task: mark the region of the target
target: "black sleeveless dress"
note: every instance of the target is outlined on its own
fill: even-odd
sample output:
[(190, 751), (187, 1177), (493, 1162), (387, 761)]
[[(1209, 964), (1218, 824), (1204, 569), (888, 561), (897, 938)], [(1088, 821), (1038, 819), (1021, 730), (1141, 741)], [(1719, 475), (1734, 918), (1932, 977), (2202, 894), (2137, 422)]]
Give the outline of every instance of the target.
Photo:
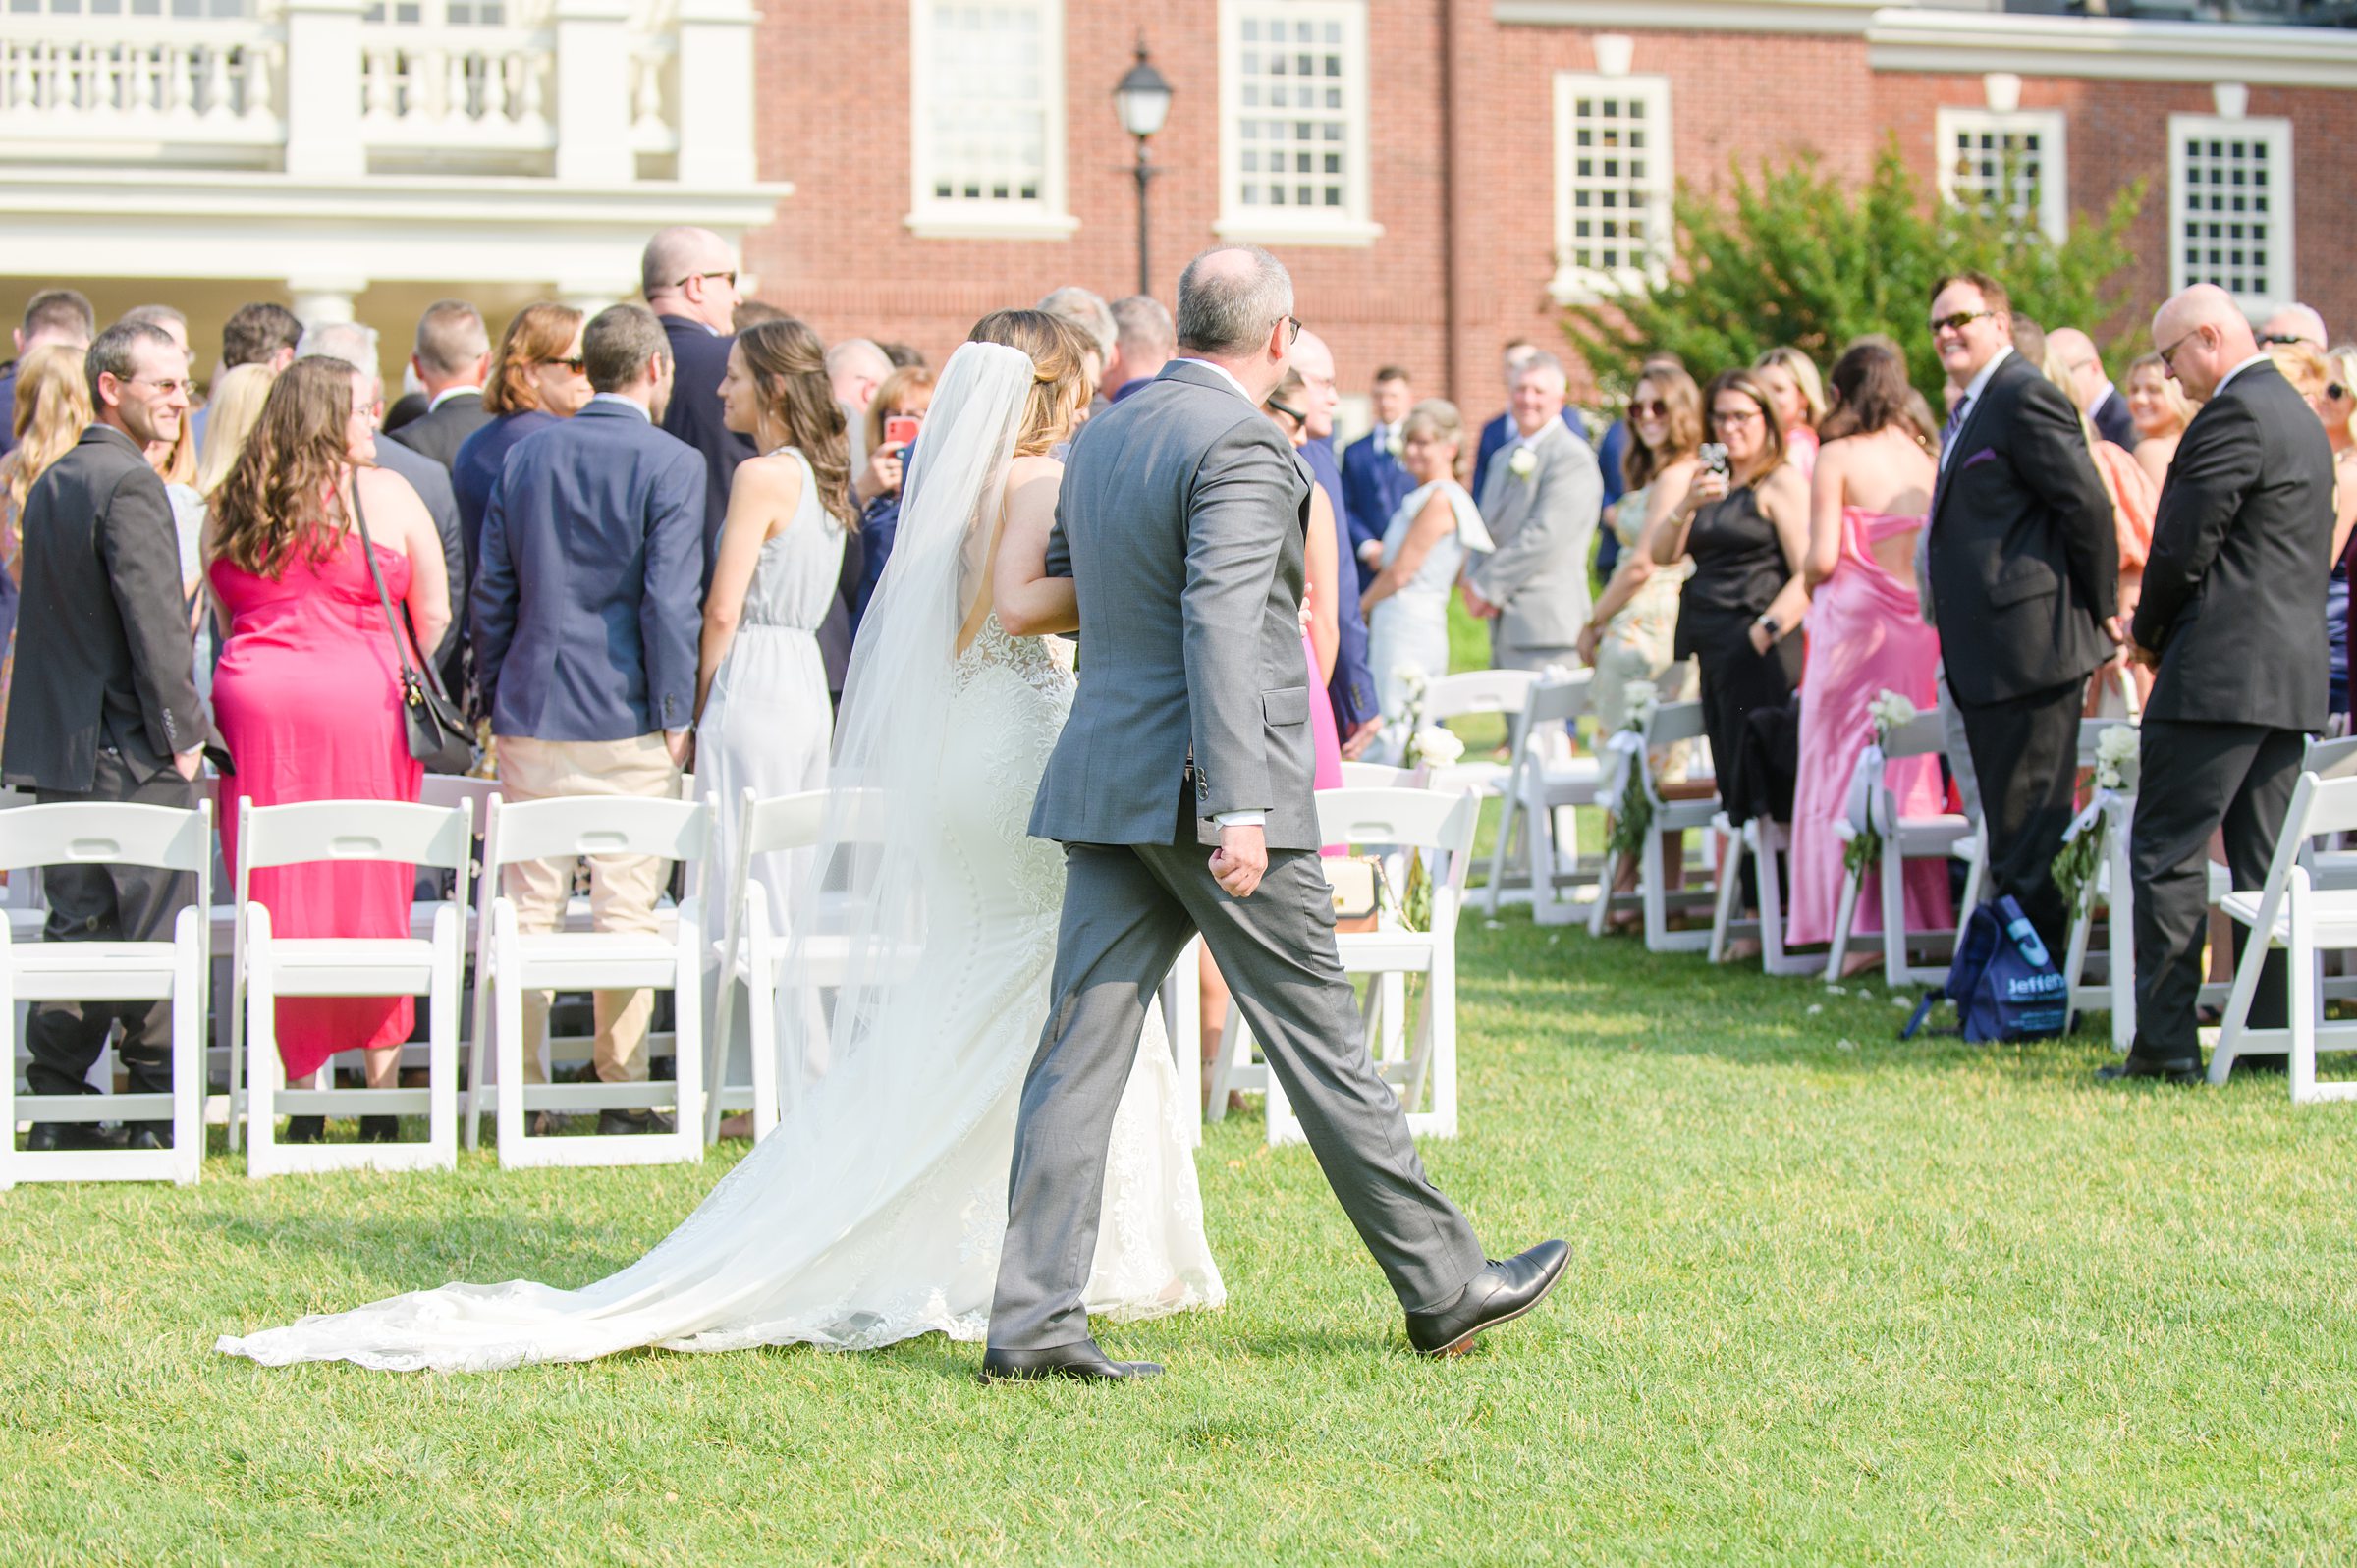
[(1747, 487), (1698, 509), (1688, 533), (1687, 550), (1696, 569), (1682, 589), (1674, 651), (1677, 658), (1696, 657), (1700, 668), (1700, 697), (1722, 796), (1738, 821), (1751, 816), (1763, 792), (1745, 780), (1745, 720), (1755, 710), (1788, 708), (1801, 677), (1803, 649), (1801, 637), (1788, 633), (1764, 656), (1752, 649), (1749, 629), (1790, 579), (1790, 569), (1773, 524), (1760, 511), (1756, 489)]

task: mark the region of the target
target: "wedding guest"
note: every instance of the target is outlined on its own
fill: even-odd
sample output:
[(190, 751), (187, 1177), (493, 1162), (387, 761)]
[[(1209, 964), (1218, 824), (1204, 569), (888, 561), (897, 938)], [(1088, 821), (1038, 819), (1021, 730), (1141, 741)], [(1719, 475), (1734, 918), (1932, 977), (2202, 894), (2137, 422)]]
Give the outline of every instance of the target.
[[(1370, 662), (1375, 672), (1384, 714), (1403, 713), (1407, 699), (1399, 677), (1410, 667), (1435, 676), (1449, 672), (1448, 601), (1469, 551), (1486, 549), (1490, 542), (1480, 513), (1457, 477), (1464, 467), (1465, 430), (1455, 406), (1440, 399), (1418, 403), (1400, 419), (1402, 470), (1416, 486), (1398, 502), (1381, 537), (1378, 569), (1359, 599), (1368, 621)], [(1396, 759), (1406, 735), (1385, 736), (1387, 754)]]
[(243, 305), (224, 322), (222, 338), (222, 366), (225, 370), (248, 363), (261, 363), (282, 372), (292, 363), (303, 327), (293, 311), (274, 302), (262, 301)]
[[(1623, 466), (1631, 438), (1630, 423), (1625, 414), (1613, 420), (1598, 446), (1598, 457), (1603, 479), (1602, 504), (1608, 510), (1620, 501), (1625, 485)], [(1596, 563), (1596, 573), (1608, 581), (1617, 569), (1623, 542), (1611, 526), (1600, 527)], [(1684, 363), (1675, 353), (1658, 352), (1647, 356), (1638, 369), (1640, 377), (1662, 364), (1684, 372)]]
[(1535, 670), (1576, 659), (1576, 645), (1589, 615), (1588, 559), (1600, 512), (1601, 476), (1593, 452), (1562, 419), (1566, 382), (1562, 366), (1552, 354), (1533, 354), (1514, 379), (1511, 408), (1516, 438), (1501, 451), (1477, 503), (1496, 549), (1469, 561), (1463, 579), (1465, 606), (1473, 617), (1492, 621), (1493, 662), (1498, 668)]
[(888, 379), (895, 367), (877, 345), (864, 338), (839, 341), (827, 351), (827, 367), (833, 394), (845, 408), (848, 420), (853, 425), (863, 422), (883, 382)]
[(53, 345), (65, 346), (79, 352), (86, 351), (96, 330), (94, 313), (85, 296), (72, 289), (50, 289), (37, 292), (28, 303), (21, 326), (11, 330), (17, 357), (0, 369), (0, 457), (5, 457), (15, 443), (16, 381), (23, 363), (36, 348)]
[[(663, 324), (643, 308), (611, 306), (582, 328), (580, 351), (594, 394), (577, 415), (537, 432), (511, 451), (484, 515), (480, 568), (471, 598), (477, 678), (498, 745), (502, 788), (519, 800), (577, 794), (674, 797), (689, 745), (695, 694), (706, 464), (699, 453), (656, 426), (673, 390), (674, 363)], [(594, 925), (601, 931), (651, 932), (669, 864), (653, 857), (602, 856), (589, 861)], [(594, 994), (594, 1067), (601, 1081), (645, 1081), (651, 993), (602, 990)], [(505, 884), (525, 932), (552, 931), (562, 917), (573, 884), (573, 865), (543, 862), (508, 867)], [(543, 1082), (548, 995), (524, 998), (525, 1081)], [(649, 1112), (608, 1109), (599, 1116), (601, 1134), (641, 1132), (667, 1125)]]
[[(2159, 490), (2128, 449), (2105, 438), (2082, 408), (2078, 425), (2111, 509), (2117, 552), (2117, 613), (2124, 622), (2133, 612), (2149, 548)], [(2116, 667), (2099, 672), (2090, 684), (2083, 712), (2089, 717), (2128, 718), (2129, 714), (2116, 680)], [(2060, 347), (2064, 333), (2051, 334), (2042, 373), (2078, 406), (2073, 374)], [(2150, 688), (2150, 671), (2142, 666), (2125, 665), (2139, 707)]]
[(2050, 870), (2075, 807), (2078, 725), (2088, 676), (2111, 655), (2118, 577), (2115, 521), (2072, 403), (2016, 349), (2008, 296), (1995, 278), (1968, 272), (1939, 280), (1929, 308), (1934, 344), (1949, 380), (1963, 390), (1943, 441), (1934, 504), (1917, 552), (1919, 588), (1927, 620), (1939, 624), (1946, 679), (1970, 756), (1988, 845), (1987, 895), (2013, 895), (2051, 952), (2062, 952), (2067, 915)]
[(1790, 346), (1780, 346), (1764, 351), (1754, 363), (1753, 374), (1773, 402), (1783, 430), (1787, 459), (1798, 468), (1804, 480), (1811, 478), (1819, 443), (1818, 429), (1827, 414), (1827, 404), (1819, 369), (1806, 353)]
[(540, 302), (525, 306), (510, 322), (493, 355), (484, 390), (483, 406), (491, 421), (463, 442), (451, 471), (465, 540), (470, 578), (480, 565), (482, 517), (510, 451), (521, 440), (579, 412), (593, 394), (583, 371), (583, 313), (562, 303)]
[[(123, 801), (191, 810), (209, 724), (192, 678), (187, 625), (165, 486), (143, 456), (149, 444), (171, 441), (189, 406), (189, 357), (165, 331), (132, 322), (98, 334), (84, 359), (94, 422), (32, 484), (24, 502), (19, 649), (26, 662), (10, 692), (0, 782), (34, 792), (37, 801)], [(171, 1001), (33, 1002), (26, 1023), (27, 1084), (33, 1094), (78, 1094), (117, 1022), (123, 1030), (116, 1055), (135, 1093), (169, 1093), (171, 1086)], [(168, 942), (179, 911), (196, 897), (194, 875), (97, 862), (51, 866), (43, 873), (47, 942)], [(116, 1141), (93, 1124), (35, 1123), (28, 1146), (35, 1150), (103, 1147)], [(139, 1123), (129, 1134), (136, 1147), (169, 1147), (167, 1123)]]
[(854, 484), (854, 500), (861, 509), (857, 527), (861, 545), (861, 565), (851, 620), (854, 635), (887, 567), (897, 530), (907, 451), (902, 444), (886, 440), (890, 421), (911, 419), (921, 424), (928, 410), (937, 379), (929, 368), (918, 365), (897, 368), (882, 384), (868, 413), (868, 460)]
[(192, 354), (186, 314), (172, 305), (151, 303), (135, 306), (125, 312), (121, 321), (144, 323), (155, 326), (166, 332), (183, 351)]
[(2332, 539), (2332, 571), (2328, 584), (2326, 617), (2329, 659), (2329, 705), (2331, 712), (2345, 712), (2348, 704), (2347, 633), (2349, 595), (2346, 558), (2352, 520), (2357, 520), (2357, 488), (2346, 481), (2351, 470), (2341, 460), (2351, 450), (2348, 427), (2351, 410), (2357, 407), (2348, 385), (2336, 379), (2334, 359), (2304, 339), (2269, 346), (2265, 351), (2276, 369), (2313, 408), (2333, 450), (2335, 521)]
[[(375, 462), (381, 385), (375, 374), (329, 351), (300, 357), (271, 384), (258, 420), (231, 471), (212, 495), (209, 579), (226, 635), (213, 685), (219, 725), (238, 770), (225, 779), (220, 829), (228, 876), (237, 876), (237, 810), (313, 800), (418, 800), (422, 770), (409, 752), (403, 716), (402, 663), (436, 645), (452, 618), (439, 529), (411, 483)], [(249, 888), (280, 939), (409, 937), (414, 868), (369, 862), (320, 862), (253, 871)], [(276, 1041), (289, 1084), (325, 1086), (333, 1054), (358, 1048), (370, 1088), (397, 1087), (402, 1046), (415, 1025), (412, 997), (286, 998), (277, 1002)], [(396, 1116), (363, 1116), (359, 1140), (389, 1143), (399, 1134)], [(323, 1116), (290, 1117), (289, 1142), (323, 1140)], [(407, 626), (387, 623), (386, 601), (406, 610)]]
[[(1306, 613), (1303, 639), (1315, 788), (1339, 787), (1341, 781), (1340, 738), (1331, 703), (1326, 694), (1339, 649), (1338, 611), (1341, 532), (1323, 490), (1312, 484), (1304, 539), (1303, 609)], [(1307, 397), (1300, 369), (1292, 368), (1263, 402), (1263, 408), (1298, 453), (1308, 442)]]
[[(1633, 392), (1623, 420), (1628, 433), (1620, 461), (1624, 488), (1605, 518), (1621, 546), (1612, 574), (1596, 604), (1578, 644), (1579, 659), (1597, 672), (1591, 689), (1600, 730), (1607, 735), (1627, 726), (1629, 683), (1639, 680), (1659, 681), (1678, 663), (1674, 649), (1681, 587), (1694, 568), (1690, 560), (1666, 567), (1656, 562), (1651, 544), (1681, 501), (1697, 470), (1704, 419), (1701, 391), (1675, 360), (1649, 360)], [(1691, 697), (1683, 676), (1669, 700)]]
[(2301, 343), (2305, 343), (2321, 351), (2327, 349), (2330, 339), (2322, 314), (2311, 306), (2295, 302), (2275, 311), (2258, 330), (2256, 341), (2263, 348)]
[(22, 574), (23, 525), (28, 494), (49, 467), (74, 449), (93, 420), (83, 350), (65, 342), (48, 342), (34, 348), (13, 365), (15, 398), (10, 434), (13, 445), (0, 460), (0, 724), (4, 724), (12, 676)]
[(764, 321), (789, 319), (789, 313), (782, 307), (757, 298), (740, 297), (732, 312), (732, 331), (740, 333)]
[[(1486, 494), (1490, 463), (1509, 442), (1518, 439), (1518, 429), (1510, 406), (1482, 427), (1468, 490), (1478, 499)], [(1541, 352), (1534, 344), (1522, 338), (1508, 343), (1502, 351), (1501, 363), (1503, 378), (1509, 405), (1521, 370)], [(1560, 416), (1568, 429), (1585, 444), (1588, 434), (1581, 414), (1566, 402)]]
[(2144, 354), (2131, 361), (2125, 380), (2125, 402), (2138, 438), (2131, 449), (2140, 466), (2157, 488), (2163, 484), (2182, 434), (2194, 411), (2158, 354)]
[[(1789, 855), (1791, 893), (1785, 941), (1797, 945), (1832, 941), (1843, 880), (1845, 843), (1834, 828), (1847, 817), (1853, 777), (1875, 732), (1870, 709), (1883, 691), (1895, 692), (1926, 713), (1938, 705), (1939, 634), (1922, 622), (1913, 568), (1915, 542), (1930, 505), (1936, 465), (1911, 412), (1905, 360), (1894, 344), (1871, 337), (1851, 347), (1834, 366), (1831, 406), (1810, 493), (1810, 531), (1804, 567), (1808, 589), (1808, 648)], [(1945, 864), (1917, 859), (1901, 868), (1906, 930), (1925, 931), (1948, 928), (1953, 918)], [(1890, 760), (1884, 777), (1902, 817), (1938, 815), (1946, 799), (1937, 756)], [(1851, 930), (1860, 936), (1883, 932), (1880, 879), (1861, 876)], [(1860, 953), (1861, 966), (1880, 960)]]
[(1116, 402), (1151, 382), (1176, 353), (1175, 326), (1169, 310), (1150, 295), (1133, 295), (1114, 301), (1110, 308), (1116, 328), (1114, 350), (1106, 362), (1100, 388), (1109, 402)]
[(208, 498), (230, 474), (256, 425), (277, 373), (266, 364), (255, 363), (235, 367), (214, 378), (207, 406), (212, 411), (193, 483), (199, 494)]
[(2104, 440), (2125, 451), (2135, 448), (2138, 439), (2137, 428), (2125, 400), (2107, 375), (2099, 351), (2090, 337), (2079, 329), (2066, 327), (2052, 332), (2047, 339), (2048, 358), (2058, 362), (2064, 374), (2063, 389)]
[(912, 346), (903, 342), (887, 341), (878, 345), (894, 368), (925, 367), (926, 363), (924, 355)]
[[(444, 299), (429, 306), (419, 320), (410, 366), (427, 400), (424, 411), (395, 431), (389, 414), (386, 429), (401, 445), (433, 460), (447, 470), (455, 469), (458, 452), (466, 439), (495, 417), (483, 406), (483, 392), (491, 373), (491, 347), (483, 318), (473, 305), (464, 300)], [(464, 603), (464, 595), (454, 595), (454, 602)]]
[(737, 465), (754, 453), (747, 439), (726, 426), (718, 387), (726, 372), (740, 271), (735, 250), (722, 237), (703, 227), (676, 226), (655, 233), (641, 252), (641, 288), (647, 306), (661, 322), (677, 370), (676, 391), (660, 416), (664, 430), (696, 450), (706, 462), (701, 586), (709, 588), (731, 482)]
[[(2316, 589), (2330, 569), (2334, 472), (2330, 444), (2294, 390), (2258, 348), (2247, 320), (2226, 292), (2205, 283), (2174, 297), (2153, 319), (2154, 341), (2186, 394), (2201, 405), (2163, 491), (2141, 602), (2129, 631), (2131, 657), (2160, 667), (2140, 731), (2140, 780), (2128, 849), (2135, 898), (2136, 1032), (2125, 1060), (2099, 1070), (2100, 1078), (2153, 1077), (2190, 1082), (2201, 1070), (2196, 1011), (2203, 972), (2210, 845), (2220, 828), (2234, 887), (2255, 890), (2268, 875), (2310, 734), (2324, 728), (2328, 712), (2322, 595)], [(2285, 954), (2269, 953), (2250, 1010), (2253, 1028), (2282, 1028), (2286, 1015)]]
[(1681, 589), (1673, 656), (1698, 660), (1700, 700), (1722, 799), (1739, 822), (1750, 815), (1760, 793), (1741, 769), (1743, 722), (1754, 709), (1786, 706), (1801, 676), (1803, 643), (1795, 634), (1808, 605), (1803, 568), (1809, 537), (1809, 486), (1785, 455), (1781, 424), (1767, 391), (1750, 371), (1730, 369), (1714, 378), (1704, 398), (1710, 433), (1726, 450), (1726, 472), (1707, 466), (1697, 472), (1652, 544), (1657, 567), (1692, 561), (1693, 572)]
[(1388, 365), (1377, 370), (1372, 389), (1373, 424), (1369, 432), (1343, 450), (1341, 462), (1357, 588), (1364, 591), (1381, 568), (1385, 533), (1400, 502), (1417, 485), (1401, 464), (1400, 450), (1403, 439), (1402, 423), (1416, 403), (1406, 371)]
[[(1112, 360), (1118, 349), (1118, 323), (1105, 299), (1094, 292), (1076, 285), (1067, 285), (1054, 290), (1039, 301), (1037, 308), (1067, 322), (1081, 331), (1095, 350), (1100, 373)], [(1101, 406), (1105, 398), (1101, 388), (1091, 402)]]
[[(1357, 760), (1375, 740), (1384, 719), (1369, 656), (1368, 629), (1359, 606), (1355, 571), (1340, 570), (1341, 588), (1334, 597), (1336, 648), (1326, 687), (1336, 722), (1343, 760)], [(1308, 438), (1295, 449), (1324, 497), (1336, 529), (1337, 560), (1347, 561), (1349, 553), (1342, 475), (1331, 441), (1341, 393), (1330, 347), (1317, 334), (1304, 328), (1295, 338), (1290, 361), (1302, 376), (1301, 401)]]

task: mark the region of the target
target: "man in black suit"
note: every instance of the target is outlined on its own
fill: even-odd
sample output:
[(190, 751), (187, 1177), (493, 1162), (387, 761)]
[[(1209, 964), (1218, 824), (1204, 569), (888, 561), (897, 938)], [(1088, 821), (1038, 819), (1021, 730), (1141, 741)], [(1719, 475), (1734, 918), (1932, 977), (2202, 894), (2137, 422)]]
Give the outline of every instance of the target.
[(681, 226), (659, 231), (642, 252), (642, 293), (667, 335), (676, 368), (674, 390), (660, 428), (698, 451), (706, 464), (703, 587), (708, 590), (734, 473), (739, 463), (756, 454), (749, 437), (726, 429), (719, 389), (733, 342), (734, 311), (739, 301), (737, 258), (729, 243), (708, 229)]
[(453, 467), (459, 446), (493, 417), (482, 406), (482, 389), (488, 377), (491, 351), (485, 325), (477, 309), (466, 301), (445, 299), (430, 306), (420, 319), (411, 364), (427, 398), (427, 411), (394, 431), (388, 415), (387, 432), (392, 439), (441, 464), (446, 471)]
[[(125, 322), (98, 336), (86, 358), (96, 420), (29, 490), (22, 522), (23, 612), (0, 775), (8, 785), (34, 790), (38, 802), (124, 801), (190, 809), (209, 726), (192, 677), (192, 652), (170, 502), (144, 455), (150, 443), (172, 443), (190, 405), (190, 357), (168, 333), (147, 322)], [(170, 1002), (36, 1002), (27, 1025), (28, 1089), (35, 1094), (88, 1093), (84, 1079), (117, 1020), (125, 1028), (119, 1058), (136, 1093), (167, 1092), (172, 1088)], [(48, 868), (46, 941), (142, 942), (167, 939), (179, 910), (196, 897), (193, 875), (119, 865), (76, 864)], [(108, 1140), (92, 1125), (42, 1123), (32, 1128), (32, 1149), (94, 1147)], [(172, 1133), (167, 1122), (140, 1124), (130, 1136), (140, 1147), (167, 1147)]]
[(1931, 305), (1933, 341), (1949, 378), (1963, 392), (1944, 433), (1938, 481), (1918, 559), (1924, 613), (1941, 630), (1944, 667), (1976, 772), (1990, 852), (1989, 896), (2013, 895), (2052, 952), (2060, 953), (2068, 920), (2050, 868), (2074, 810), (2078, 720), (2088, 676), (2110, 657), (2116, 637), (2116, 542), (2110, 503), (2095, 469), (2077, 409), (2063, 393), (2011, 348), (2011, 307), (2001, 284), (1969, 272), (1940, 281)]
[[(2159, 668), (2141, 729), (2139, 788), (2129, 846), (2135, 904), (2137, 1030), (2127, 1057), (2098, 1075), (2191, 1080), (2201, 1069), (2196, 1018), (2207, 912), (2208, 845), (2220, 826), (2235, 888), (2263, 886), (2301, 767), (2307, 735), (2324, 728), (2328, 715), (2324, 584), (2330, 568), (2334, 468), (2330, 443), (2306, 401), (2271, 363), (2230, 295), (2201, 284), (2170, 300), (2156, 316), (2152, 331), (2167, 368), (2200, 410), (2185, 431), (2161, 494), (2141, 600), (2132, 621), (2131, 657)], [(2282, 1027), (2285, 1019), (2284, 954), (2270, 952), (2251, 1012), (2254, 1027)]]
[(2047, 337), (2048, 351), (2056, 358), (2069, 378), (2070, 397), (2104, 440), (2131, 450), (2140, 439), (2122, 395), (2109, 379), (2100, 353), (2091, 338), (2079, 329), (2066, 327), (2056, 330)]
[(73, 289), (48, 289), (35, 294), (27, 305), (22, 327), (11, 330), (17, 356), (0, 368), (0, 457), (5, 457), (14, 447), (15, 379), (19, 362), (35, 348), (57, 343), (86, 351), (95, 330), (94, 314), (87, 298)]

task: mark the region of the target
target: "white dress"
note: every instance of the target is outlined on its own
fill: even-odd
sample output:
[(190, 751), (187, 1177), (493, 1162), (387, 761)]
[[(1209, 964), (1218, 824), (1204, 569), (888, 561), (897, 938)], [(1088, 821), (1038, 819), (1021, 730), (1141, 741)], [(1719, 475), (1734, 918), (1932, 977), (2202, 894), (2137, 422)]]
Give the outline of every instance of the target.
[[(956, 648), (957, 595), (979, 517), (995, 514), (1006, 453), (1030, 391), (1030, 360), (1003, 345), (965, 345), (945, 371), (925, 437), (937, 470), (911, 472), (900, 540), (850, 666), (835, 759), (836, 776), (887, 790), (899, 838), (885, 847), (871, 949), (887, 972), (843, 981), (825, 1030), (785, 1061), (787, 1103), (780, 1122), (667, 1239), (624, 1271), (573, 1291), (521, 1280), (493, 1286), (456, 1284), (218, 1342), (220, 1350), (269, 1364), (337, 1359), (389, 1370), (486, 1371), (538, 1362), (585, 1360), (643, 1345), (693, 1352), (799, 1342), (844, 1349), (875, 1348), (932, 1330), (970, 1340), (985, 1334), (1006, 1219), (1008, 1181), (1020, 1088), (1045, 1019), (1064, 880), (1062, 848), (1026, 834), (1032, 797), (1074, 695), (1069, 649), (1052, 639), (1013, 639), (985, 614), (967, 646)], [(1128, 1321), (1224, 1303), (1224, 1287), (1206, 1242), (1190, 1148), (1196, 1108), (1160, 1029), (1146, 1030), (1116, 1120), (1087, 1302), (1090, 1311)]]
[(1468, 549), (1488, 548), (1488, 536), (1470, 494), (1452, 479), (1429, 482), (1404, 497), (1390, 518), (1382, 540), (1382, 564), (1389, 567), (1437, 486), (1445, 492), (1457, 522), (1455, 528), (1436, 540), (1412, 578), (1375, 605), (1368, 619), (1370, 663), (1385, 717), (1397, 718), (1405, 699), (1398, 674), (1411, 664), (1435, 679), (1449, 672), (1448, 605)]

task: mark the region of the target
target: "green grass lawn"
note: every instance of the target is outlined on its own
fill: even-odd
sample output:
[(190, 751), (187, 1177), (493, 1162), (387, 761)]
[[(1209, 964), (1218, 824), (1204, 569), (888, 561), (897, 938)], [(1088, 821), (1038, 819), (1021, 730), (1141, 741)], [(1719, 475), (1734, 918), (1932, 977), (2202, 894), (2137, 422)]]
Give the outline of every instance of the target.
[(1666, 1562), (2347, 1562), (2357, 1511), (2357, 1244), (2351, 1226), (2357, 1124), (2341, 1106), (2292, 1110), (2278, 1079), (2218, 1092), (2098, 1090), (2099, 1036), (2022, 1050), (1894, 1042), (1900, 1011), (1880, 990), (1779, 980), (1474, 915), (1465, 921), (1463, 1137), (1425, 1146), (1427, 1162), (1499, 1251), (1564, 1234), (1575, 1262), (1550, 1306), (1454, 1365), (1421, 1363), (1305, 1151), (1268, 1152), (1248, 1120), (1216, 1128), (1200, 1157), (1210, 1230), (1232, 1292), (1227, 1310), (1105, 1333), (1113, 1349), (1165, 1359), (1170, 1375), (1143, 1387), (982, 1389), (975, 1348), (927, 1339), (880, 1355), (654, 1353), (480, 1378), (396, 1377), (339, 1366), (271, 1371), (212, 1354), (213, 1336), (457, 1277), (583, 1283), (632, 1259), (689, 1210), (735, 1148), (701, 1168), (500, 1173), (484, 1154), (451, 1176), (339, 1176), (251, 1183), (219, 1158), (196, 1188), (23, 1188), (0, 1199), (0, 1558), (10, 1561)]

